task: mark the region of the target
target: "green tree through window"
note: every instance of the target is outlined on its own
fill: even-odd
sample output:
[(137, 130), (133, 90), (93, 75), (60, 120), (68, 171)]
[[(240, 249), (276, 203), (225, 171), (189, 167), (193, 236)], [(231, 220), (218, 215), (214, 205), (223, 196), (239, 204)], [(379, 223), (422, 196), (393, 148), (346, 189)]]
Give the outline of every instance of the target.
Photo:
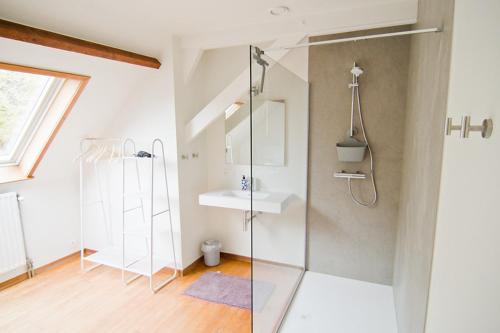
[(13, 153), (13, 152), (31, 118), (36, 111), (50, 81), (51, 77), (47, 76), (4, 70), (0, 70), (0, 156), (7, 156)]

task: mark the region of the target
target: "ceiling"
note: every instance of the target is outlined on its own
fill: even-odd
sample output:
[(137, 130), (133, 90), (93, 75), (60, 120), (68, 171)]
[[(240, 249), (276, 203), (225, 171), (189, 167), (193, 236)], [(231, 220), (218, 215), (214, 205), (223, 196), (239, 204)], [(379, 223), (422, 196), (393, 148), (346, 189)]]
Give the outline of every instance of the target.
[[(165, 38), (170, 34), (193, 37), (200, 34), (228, 32), (235, 29), (261, 30), (272, 25), (278, 26), (282, 25), (290, 30), (308, 30), (308, 25), (315, 25), (311, 17), (326, 14), (351, 12), (354, 19), (363, 10), (403, 3), (404, 7), (397, 7), (392, 17), (406, 19), (411, 16), (416, 17), (417, 0), (241, 0), (79, 0), (0, 0), (0, 18), (80, 38), (153, 56), (159, 56), (165, 44)], [(282, 5), (289, 7), (291, 12), (286, 16), (274, 17), (267, 12), (269, 8)], [(335, 22), (331, 19), (331, 25), (335, 27)]]

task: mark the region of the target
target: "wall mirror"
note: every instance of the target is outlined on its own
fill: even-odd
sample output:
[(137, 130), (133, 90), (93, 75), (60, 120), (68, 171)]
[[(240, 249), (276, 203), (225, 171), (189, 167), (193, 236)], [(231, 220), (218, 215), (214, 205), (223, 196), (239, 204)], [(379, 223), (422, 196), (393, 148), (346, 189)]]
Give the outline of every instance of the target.
[[(253, 104), (254, 111), (253, 116), (253, 164), (267, 166), (285, 166), (285, 105), (284, 101), (280, 101), (262, 100), (254, 99)], [(226, 111), (225, 118), (225, 158), (226, 164), (245, 165), (250, 165), (250, 138), (248, 130), (250, 125), (250, 108), (248, 103), (242, 103), (238, 102), (229, 107)]]

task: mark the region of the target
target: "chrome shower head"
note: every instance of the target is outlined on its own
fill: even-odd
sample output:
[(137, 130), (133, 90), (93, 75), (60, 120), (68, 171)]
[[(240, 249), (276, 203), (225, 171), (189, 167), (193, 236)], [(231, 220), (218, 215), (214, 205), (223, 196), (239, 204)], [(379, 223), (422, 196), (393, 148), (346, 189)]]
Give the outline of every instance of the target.
[[(269, 66), (269, 63), (265, 61), (262, 57), (264, 53), (264, 51), (263, 51), (257, 47), (255, 47), (255, 53), (253, 56), (254, 60), (261, 66), (262, 66), (262, 70), (260, 87), (258, 91), (254, 91), (255, 94), (255, 92), (259, 93), (258, 92), (262, 93), (264, 88), (264, 84), (266, 71), (266, 66)], [(257, 94), (253, 95), (256, 96), (256, 95)]]
[(354, 63), (353, 67), (350, 72), (355, 76), (358, 77), (362, 74), (363, 74), (363, 70), (360, 67), (356, 66), (356, 63)]

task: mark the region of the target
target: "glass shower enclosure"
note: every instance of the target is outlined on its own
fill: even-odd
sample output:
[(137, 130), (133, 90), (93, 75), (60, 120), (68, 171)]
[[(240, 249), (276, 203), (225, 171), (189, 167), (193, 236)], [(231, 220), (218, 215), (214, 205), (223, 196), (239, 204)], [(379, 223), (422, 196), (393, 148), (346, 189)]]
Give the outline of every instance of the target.
[(307, 164), (308, 160), (308, 104), (309, 86), (306, 78), (301, 75), (301, 64), (286, 58), (287, 51), (265, 52), (254, 46), (250, 46), (249, 100), (250, 108), (250, 141), (251, 225), (252, 291), (252, 332), (269, 333), (278, 331), (296, 290), (305, 271), (306, 251)]

